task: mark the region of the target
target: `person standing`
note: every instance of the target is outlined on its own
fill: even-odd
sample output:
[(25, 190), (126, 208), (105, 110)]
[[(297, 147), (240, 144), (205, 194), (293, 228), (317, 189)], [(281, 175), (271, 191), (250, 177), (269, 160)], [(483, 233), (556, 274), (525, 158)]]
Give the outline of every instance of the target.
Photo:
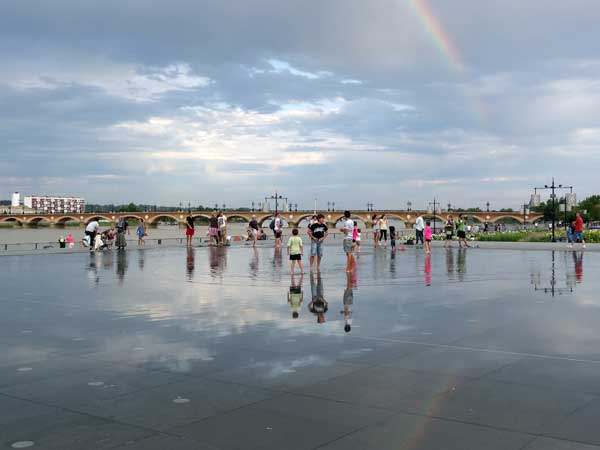
[(312, 274), (315, 257), (317, 260), (317, 272), (320, 272), (321, 261), (323, 254), (322, 243), (328, 235), (328, 228), (325, 222), (324, 214), (317, 214), (317, 221), (309, 226), (308, 233), (311, 240), (310, 261), (310, 271)]
[(387, 219), (385, 214), (382, 214), (379, 220), (379, 227), (380, 241), (384, 240), (384, 248), (387, 248), (388, 230), (388, 224)]
[(353, 236), (354, 222), (351, 218), (351, 212), (347, 210), (344, 213), (344, 220), (343, 225), (341, 230), (344, 235), (343, 242), (343, 249), (346, 255), (347, 259), (346, 271), (347, 273), (351, 272), (355, 265), (353, 254)]
[(444, 226), (445, 236), (445, 240), (444, 247), (446, 248), (450, 248), (451, 246), (452, 241), (454, 233), (454, 221), (452, 215), (448, 215)]
[(93, 221), (89, 222), (85, 229), (85, 233), (86, 237), (89, 237), (89, 246), (90, 252), (94, 252), (94, 248), (95, 238), (99, 230), (99, 222), (95, 220), (91, 220)]
[(379, 247), (380, 234), (379, 231), (379, 221), (376, 214), (373, 214), (371, 218), (371, 223), (373, 231), (374, 247)]
[(390, 235), (390, 244), (392, 253), (395, 253), (396, 251), (396, 234), (395, 225), (394, 227), (393, 225), (389, 227)]
[(292, 231), (292, 236), (288, 240), (287, 246), (289, 258), (291, 262), (291, 267), (290, 272), (293, 276), (294, 272), (296, 263), (297, 261), (302, 275), (304, 272), (302, 261), (303, 249), (303, 244), (302, 240), (298, 235), (298, 229), (294, 228)]
[(219, 229), (219, 225), (217, 215), (213, 212), (209, 220), (209, 240), (211, 245), (214, 240), (214, 242), (217, 246), (220, 244)]
[(190, 214), (186, 218), (186, 239), (187, 247), (191, 247), (194, 234), (195, 234), (194, 220)]
[(274, 220), (274, 228), (273, 226), (275, 241), (275, 247), (277, 248), (281, 247), (282, 239), (282, 222), (281, 218), (280, 213), (277, 213)]
[[(580, 241), (582, 245), (582, 248), (586, 248), (583, 232), (584, 228), (584, 223), (583, 219), (580, 214), (581, 213), (576, 213), (574, 224), (573, 242), (576, 243)], [(573, 243), (571, 243), (571, 247), (573, 247)]]
[(136, 231), (136, 233), (138, 237), (138, 246), (144, 246), (145, 244), (144, 237), (147, 236), (145, 224), (143, 219), (140, 218), (139, 221)]
[(456, 221), (456, 227), (458, 240), (459, 244), (459, 248), (462, 248), (463, 243), (465, 247), (470, 247), (467, 242), (466, 239), (466, 224), (462, 214), (459, 214), (459, 215)]
[(416, 219), (415, 228), (416, 234), (416, 238), (415, 245), (419, 245), (419, 240), (423, 245), (424, 243), (424, 232), (425, 226), (423, 217), (420, 214)]
[(126, 240), (125, 233), (129, 234), (129, 230), (128, 223), (122, 215), (118, 220), (116, 227), (117, 233), (116, 241), (116, 245), (117, 249), (124, 249), (127, 245)]
[(256, 247), (256, 243), (258, 238), (259, 230), (259, 225), (255, 215), (252, 215), (251, 221), (249, 222), (248, 229), (250, 232), (250, 237), (253, 241), (253, 247)]
[(218, 215), (219, 237), (220, 237), (221, 245), (224, 245), (223, 246), (227, 244), (227, 219), (226, 215), (222, 212), (220, 211)]
[(431, 243), (433, 236), (431, 226), (431, 222), (427, 220), (426, 225), (424, 230), (425, 246), (426, 252), (427, 254), (431, 253)]

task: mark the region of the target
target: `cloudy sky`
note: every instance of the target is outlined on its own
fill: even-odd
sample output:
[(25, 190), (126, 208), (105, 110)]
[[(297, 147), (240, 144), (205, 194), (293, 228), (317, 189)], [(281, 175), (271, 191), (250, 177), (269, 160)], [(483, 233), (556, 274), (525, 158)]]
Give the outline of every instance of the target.
[(11, 192), (83, 195), (89, 202), (112, 203), (124, 202), (249, 205), (278, 189), (302, 208), (334, 200), (339, 207), (364, 208), (369, 200), (378, 208), (423, 207), (435, 196), (444, 204), (463, 206), (517, 207), (530, 196), (532, 186), (547, 183), (554, 174), (562, 184), (573, 184), (580, 198), (599, 191), (597, 181), (600, 158), (600, 13), (596, 0), (514, 0), (492, 1), (462, 0), (285, 0), (174, 0), (159, 3), (139, 0), (71, 1), (2, 0), (0, 10), (0, 198), (9, 198)]

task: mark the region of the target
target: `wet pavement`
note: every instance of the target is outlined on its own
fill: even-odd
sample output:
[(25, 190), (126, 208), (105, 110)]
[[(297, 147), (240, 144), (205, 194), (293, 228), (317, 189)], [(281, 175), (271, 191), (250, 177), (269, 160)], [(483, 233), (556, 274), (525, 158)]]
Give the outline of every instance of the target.
[(271, 248), (164, 248), (97, 254), (29, 255), (0, 257), (0, 344), (0, 448), (87, 449), (338, 449), (517, 450), (600, 450), (600, 429), (595, 425), (600, 414), (600, 254), (580, 252), (434, 248), (431, 257), (414, 248), (396, 253), (365, 247), (352, 274), (344, 274), (344, 258), (340, 245), (326, 246), (321, 275), (290, 276), (286, 254)]

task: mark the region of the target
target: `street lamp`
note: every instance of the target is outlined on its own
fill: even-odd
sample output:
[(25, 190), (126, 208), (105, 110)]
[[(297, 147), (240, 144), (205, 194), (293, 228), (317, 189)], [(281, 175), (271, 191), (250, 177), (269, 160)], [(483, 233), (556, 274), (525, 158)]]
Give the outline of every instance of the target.
[(448, 203), (447, 206), (447, 211), (450, 212), (451, 212), (451, 203)]
[(327, 203), (327, 211), (329, 212), (331, 210), (330, 207), (331, 203), (329, 200)]
[(283, 196), (277, 193), (277, 190), (274, 195), (267, 197), (265, 197), (265, 200), (270, 199), (274, 199), (275, 201), (275, 216), (277, 215), (278, 211), (278, 204), (279, 200), (285, 200), (287, 204), (288, 199), (287, 197), (283, 197)]
[(554, 177), (552, 177), (552, 181), (551, 185), (544, 185), (544, 187), (538, 187), (534, 188), (534, 195), (537, 195), (537, 190), (551, 190), (551, 194), (550, 196), (552, 204), (551, 208), (552, 218), (552, 242), (556, 242), (555, 235), (556, 213), (555, 207), (556, 201), (556, 196), (555, 191), (562, 189), (570, 189), (571, 193), (574, 186), (564, 186), (561, 184), (556, 185)]
[(488, 200), (486, 203), (486, 210), (488, 214), (490, 211), (490, 203)]
[(218, 203), (215, 203), (214, 207), (216, 208), (214, 208), (216, 212), (218, 209)]
[(253, 201), (252, 201), (251, 205), (252, 203), (251, 211), (254, 212), (255, 210), (255, 202)]
[(436, 232), (436, 220), (435, 222), (436, 216), (436, 206), (439, 205), (434, 196), (433, 202), (429, 202), (429, 206), (433, 206), (433, 233), (435, 236)]
[(335, 211), (335, 202), (332, 202), (332, 211)]
[(298, 210), (298, 205), (296, 202), (294, 205), (294, 211), (297, 212)]
[(523, 229), (526, 229), (526, 221), (529, 213), (530, 213), (528, 204), (523, 204), (522, 209), (523, 207)]
[(374, 204), (372, 202), (368, 202), (370, 203), (367, 203), (367, 211), (373, 211)]
[(411, 201), (407, 201), (407, 211), (409, 211), (409, 213), (412, 209), (411, 210), (412, 206), (412, 202)]

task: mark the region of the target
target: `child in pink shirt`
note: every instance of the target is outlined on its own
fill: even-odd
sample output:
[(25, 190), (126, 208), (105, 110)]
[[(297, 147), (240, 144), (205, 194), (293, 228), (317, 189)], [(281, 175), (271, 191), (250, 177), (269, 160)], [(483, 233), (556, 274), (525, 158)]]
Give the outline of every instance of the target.
[(431, 245), (432, 235), (431, 222), (427, 220), (426, 225), (424, 231), (425, 245), (426, 253), (430, 253), (431, 251)]

